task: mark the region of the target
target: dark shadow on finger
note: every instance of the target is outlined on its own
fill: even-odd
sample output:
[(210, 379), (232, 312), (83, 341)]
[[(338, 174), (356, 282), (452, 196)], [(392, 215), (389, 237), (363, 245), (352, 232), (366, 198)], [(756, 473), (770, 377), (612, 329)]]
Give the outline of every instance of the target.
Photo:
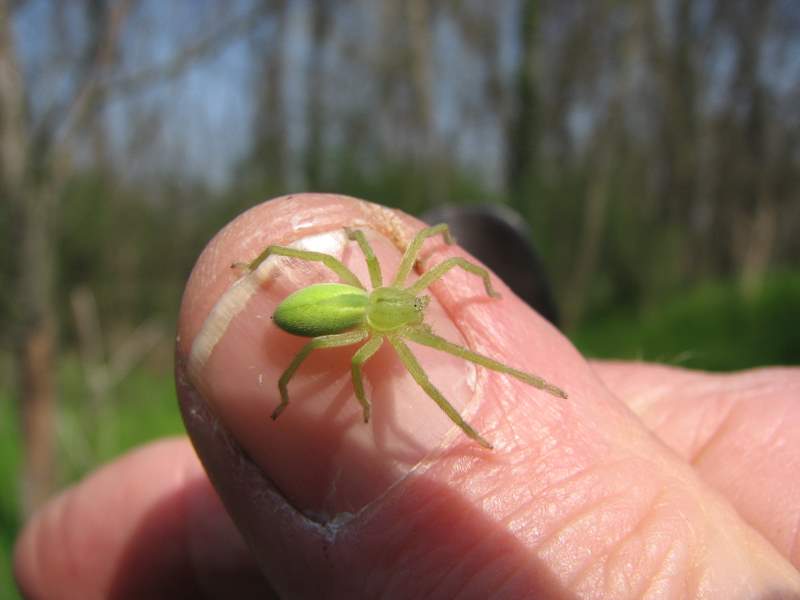
[(539, 559), (502, 525), (491, 521), (455, 490), (422, 476), (411, 477), (389, 490), (386, 495), (357, 514), (341, 514), (322, 524), (292, 507), (264, 472), (253, 463), (193, 389), (185, 382), (178, 384), (181, 409), (195, 447), (225, 505), (250, 546), (261, 569), (281, 597), (302, 598), (437, 597), (520, 597), (519, 590), (526, 590), (527, 597), (562, 599), (574, 598)]
[[(107, 597), (112, 600), (155, 600), (236, 598), (244, 600), (277, 598), (242, 543), (240, 552), (236, 548), (219, 561), (206, 560), (220, 553), (215, 551), (207, 552), (194, 544), (192, 528), (198, 525), (191, 520), (192, 511), (191, 507), (197, 497), (207, 496), (210, 492), (207, 479), (203, 477), (188, 482), (175, 493), (164, 498), (143, 516), (124, 549), (111, 582)], [(226, 532), (237, 537), (236, 531)], [(208, 544), (215, 544), (211, 538)]]

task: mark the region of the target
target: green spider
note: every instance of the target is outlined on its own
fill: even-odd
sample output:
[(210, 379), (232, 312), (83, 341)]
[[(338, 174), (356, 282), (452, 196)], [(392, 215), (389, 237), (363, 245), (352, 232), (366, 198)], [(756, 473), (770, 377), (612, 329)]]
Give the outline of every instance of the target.
[(357, 243), (365, 257), (373, 290), (369, 293), (354, 273), (335, 257), (323, 253), (271, 245), (243, 268), (253, 271), (272, 254), (322, 263), (338, 275), (342, 283), (323, 283), (311, 285), (292, 293), (279, 304), (273, 315), (275, 324), (290, 334), (312, 338), (298, 353), (278, 381), (281, 402), (270, 416), (275, 420), (289, 404), (287, 385), (301, 364), (313, 350), (365, 343), (353, 354), (351, 365), (353, 389), (363, 411), (364, 423), (370, 419), (370, 404), (366, 397), (362, 376), (363, 364), (376, 353), (385, 341), (389, 342), (414, 380), (465, 433), (484, 447), (491, 449), (491, 445), (467, 423), (430, 380), (404, 340), (408, 340), (443, 351), (490, 369), (510, 375), (534, 387), (561, 398), (567, 397), (564, 391), (539, 377), (516, 369), (448, 341), (434, 333), (424, 322), (424, 314), (430, 298), (419, 294), (450, 270), (459, 267), (482, 278), (487, 294), (494, 298), (500, 297), (493, 288), (487, 270), (459, 257), (447, 259), (425, 273), (411, 285), (405, 285), (425, 240), (440, 233), (448, 245), (454, 242), (445, 223), (420, 230), (406, 250), (391, 285), (384, 287), (380, 266), (362, 230), (346, 228), (347, 238)]

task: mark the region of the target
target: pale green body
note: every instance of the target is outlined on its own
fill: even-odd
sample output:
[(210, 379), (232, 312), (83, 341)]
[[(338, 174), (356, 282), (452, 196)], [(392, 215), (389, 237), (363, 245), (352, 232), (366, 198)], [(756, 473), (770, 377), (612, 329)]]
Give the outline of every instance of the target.
[(447, 227), (443, 224), (421, 230), (406, 250), (392, 285), (384, 287), (379, 265), (362, 231), (347, 229), (348, 237), (357, 242), (366, 259), (373, 290), (367, 293), (361, 281), (343, 264), (331, 255), (271, 245), (246, 266), (252, 271), (270, 255), (288, 256), (323, 263), (338, 275), (343, 283), (324, 283), (312, 285), (294, 292), (280, 303), (273, 316), (275, 324), (289, 333), (312, 338), (295, 357), (278, 382), (281, 402), (271, 416), (276, 419), (288, 404), (288, 383), (300, 365), (313, 350), (364, 343), (354, 354), (352, 361), (352, 378), (355, 394), (362, 407), (365, 423), (369, 420), (370, 406), (365, 394), (362, 377), (362, 366), (387, 341), (392, 345), (408, 371), (419, 385), (466, 434), (487, 448), (492, 446), (470, 426), (432, 383), (404, 341), (406, 339), (449, 353), (493, 370), (507, 374), (556, 396), (566, 398), (566, 394), (559, 388), (534, 375), (521, 371), (452, 343), (434, 334), (424, 322), (424, 312), (430, 298), (418, 294), (453, 268), (458, 267), (482, 277), (488, 295), (498, 297), (491, 285), (488, 271), (461, 258), (450, 258), (430, 270), (409, 286), (403, 287), (413, 267), (423, 243), (428, 238), (441, 233), (446, 243), (453, 243)]
[(273, 316), (275, 323), (282, 329), (298, 336), (311, 337), (340, 333), (363, 323), (364, 318), (369, 299), (367, 293), (362, 289), (345, 284), (329, 283), (320, 283), (295, 291), (280, 303)]
[(273, 316), (275, 323), (284, 330), (295, 335), (310, 337), (340, 333), (359, 326), (365, 326), (379, 333), (388, 333), (408, 325), (422, 324), (424, 308), (427, 304), (427, 297), (416, 297), (404, 290), (387, 287), (380, 287), (368, 293), (363, 289), (346, 284), (322, 283), (312, 285), (292, 293), (277, 308)]

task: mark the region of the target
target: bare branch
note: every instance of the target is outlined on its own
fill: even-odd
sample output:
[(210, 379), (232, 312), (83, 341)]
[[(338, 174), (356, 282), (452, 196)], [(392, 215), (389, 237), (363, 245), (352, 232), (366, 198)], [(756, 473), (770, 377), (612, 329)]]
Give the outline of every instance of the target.
[(100, 108), (97, 98), (117, 94), (134, 93), (148, 86), (180, 76), (186, 69), (199, 60), (217, 52), (235, 37), (253, 28), (266, 9), (265, 3), (257, 3), (253, 9), (230, 19), (203, 37), (179, 51), (172, 59), (162, 64), (144, 68), (133, 73), (111, 78), (107, 75), (115, 56), (123, 24), (132, 6), (132, 0), (121, 0), (113, 9), (108, 21), (108, 25), (83, 83), (64, 114), (64, 121), (59, 129), (58, 141), (65, 143), (74, 135), (80, 123), (84, 122), (90, 110)]
[(9, 22), (9, 14), (6, 0), (0, 0), (0, 190), (4, 190), (4, 195), (16, 196), (24, 178), (28, 133), (25, 126), (23, 83), (14, 48), (12, 31)]
[(258, 18), (266, 11), (264, 3), (258, 3), (253, 9), (239, 16), (232, 18), (204, 37), (180, 51), (167, 62), (142, 69), (133, 73), (121, 76), (103, 83), (102, 87), (110, 93), (121, 94), (136, 92), (146, 86), (172, 79), (178, 77), (191, 65), (201, 59), (210, 56), (219, 50), (236, 36), (247, 32), (258, 24)]
[(85, 120), (93, 98), (100, 91), (102, 74), (111, 64), (117, 48), (123, 23), (132, 6), (132, 0), (120, 0), (112, 9), (101, 41), (98, 46), (84, 80), (65, 113), (64, 120), (61, 127), (61, 141), (67, 141), (72, 137), (78, 124)]

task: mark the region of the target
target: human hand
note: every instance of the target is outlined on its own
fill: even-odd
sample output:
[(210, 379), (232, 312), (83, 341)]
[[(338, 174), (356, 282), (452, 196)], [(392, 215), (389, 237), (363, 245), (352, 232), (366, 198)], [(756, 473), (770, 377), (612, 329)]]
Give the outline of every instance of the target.
[[(357, 224), (376, 232), (372, 239), (382, 265), (397, 265), (400, 248), (420, 225), (404, 215), (342, 197), (306, 195), (260, 205), (230, 224), (204, 251), (187, 287), (180, 319), (177, 364), (179, 395), (189, 434), (227, 510), (223, 508), (186, 440), (160, 442), (117, 460), (49, 504), (29, 524), (16, 547), (16, 575), (30, 598), (81, 597), (264, 597), (267, 579), (282, 597), (668, 597), (767, 598), (799, 597), (800, 522), (800, 370), (772, 369), (732, 375), (712, 375), (642, 364), (586, 363), (563, 337), (496, 281), (502, 299), (486, 301), (480, 281), (456, 272), (434, 288), (429, 320), (437, 332), (511, 365), (537, 373), (568, 391), (569, 399), (557, 399), (504, 376), (473, 367), (449, 355), (413, 348), (437, 385), (496, 450), (485, 451), (458, 430), (385, 351), (365, 367), (374, 417), (365, 426), (348, 380), (351, 349), (327, 350), (305, 363), (291, 385), (291, 404), (277, 422), (268, 419), (278, 400), (274, 382), (304, 341), (280, 333), (269, 322), (269, 315), (288, 289), (320, 273), (298, 264), (255, 292), (229, 291), (236, 277), (229, 263), (254, 257), (269, 243), (285, 244), (303, 238), (334, 254), (342, 227)], [(459, 253), (459, 249), (431, 243), (425, 265)], [(358, 251), (342, 258), (359, 275), (366, 271)]]

